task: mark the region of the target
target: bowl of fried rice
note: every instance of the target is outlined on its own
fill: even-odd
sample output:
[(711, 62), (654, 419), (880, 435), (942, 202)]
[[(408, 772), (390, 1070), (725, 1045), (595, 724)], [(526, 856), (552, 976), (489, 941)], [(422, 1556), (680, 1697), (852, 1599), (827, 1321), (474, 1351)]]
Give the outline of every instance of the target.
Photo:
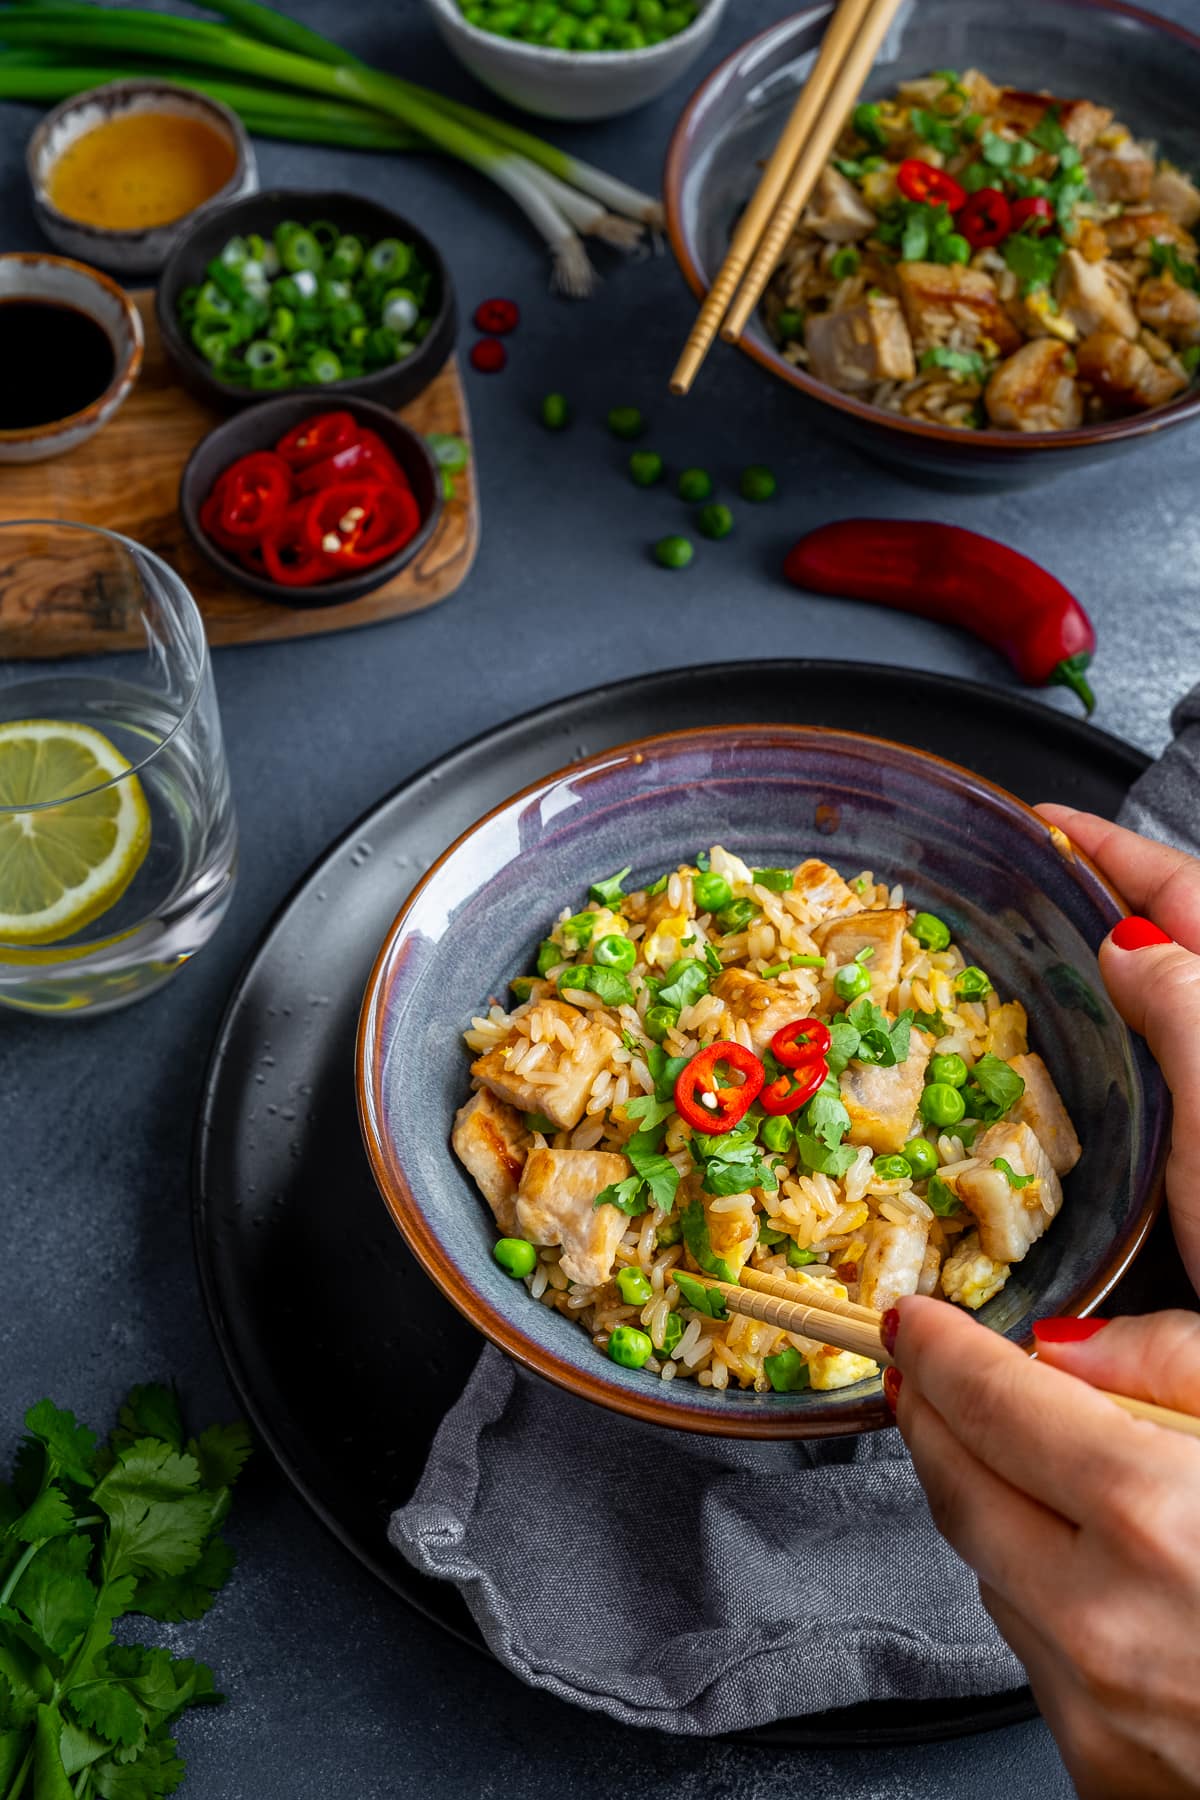
[[(1200, 137), (1192, 98), (1200, 75), (1200, 36), (1117, 0), (1045, 0), (1014, 15), (983, 0), (929, 0), (902, 12), (787, 244), (779, 265), (739, 348), (799, 394), (817, 418), (864, 449), (916, 472), (969, 481), (1027, 481), (1113, 454), (1200, 413)], [(664, 177), (668, 232), (683, 273), (697, 297), (708, 291), (736, 221), (809, 69), (830, 9), (818, 4), (772, 26), (735, 52), (694, 94), (675, 131)]]
[(1035, 1316), (1087, 1312), (1107, 1294), (1139, 1249), (1156, 1210), (1168, 1104), (1157, 1068), (1108, 1003), (1094, 951), (1124, 908), (1097, 872), (1023, 803), (958, 766), (883, 740), (811, 727), (715, 727), (644, 740), (571, 766), (501, 805), (447, 850), (405, 902), (380, 952), (363, 1002), (356, 1065), (360, 1117), (375, 1178), (393, 1219), (425, 1271), (484, 1335), (528, 1368), (575, 1393), (651, 1423), (727, 1436), (804, 1438), (876, 1428), (888, 1422), (874, 1361), (721, 1309), (706, 1284), (759, 1270), (814, 1305), (833, 1295), (884, 1310), (904, 1293), (933, 1293), (1025, 1345)]

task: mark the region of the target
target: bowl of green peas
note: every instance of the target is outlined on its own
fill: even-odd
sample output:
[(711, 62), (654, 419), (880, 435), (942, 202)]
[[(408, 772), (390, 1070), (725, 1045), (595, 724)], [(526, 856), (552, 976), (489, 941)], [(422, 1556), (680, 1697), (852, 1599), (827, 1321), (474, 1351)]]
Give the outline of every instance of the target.
[(162, 341), (185, 386), (209, 403), (229, 412), (282, 393), (353, 394), (398, 409), (429, 385), (454, 347), (457, 320), (455, 296), (447, 267), (432, 241), (416, 225), (378, 202), (349, 193), (291, 189), (256, 193), (206, 214), (180, 241), (165, 266), (156, 297), (156, 314)]
[(448, 47), (477, 79), (508, 102), (543, 117), (574, 121), (598, 119), (622, 114), (660, 95), (709, 47), (728, 0), (426, 0), (435, 22)]

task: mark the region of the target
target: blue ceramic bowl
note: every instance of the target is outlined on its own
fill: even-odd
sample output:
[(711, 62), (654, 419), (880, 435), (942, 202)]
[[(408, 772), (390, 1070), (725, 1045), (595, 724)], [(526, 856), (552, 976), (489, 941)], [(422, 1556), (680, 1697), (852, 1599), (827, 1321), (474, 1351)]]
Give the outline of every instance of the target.
[(1059, 1219), (979, 1316), (1023, 1345), (1035, 1316), (1086, 1313), (1108, 1293), (1141, 1246), (1157, 1208), (1170, 1102), (1155, 1064), (1111, 1008), (1099, 976), (1094, 950), (1125, 908), (1094, 868), (1023, 803), (964, 769), (884, 740), (823, 729), (781, 726), (723, 726), (644, 740), (585, 760), (526, 789), (476, 824), (435, 864), (406, 902), (383, 945), (365, 994), (355, 1063), (360, 1115), (376, 1181), (408, 1245), (440, 1288), (481, 1331), (525, 1365), (575, 1393), (652, 1423), (727, 1436), (804, 1438), (881, 1427), (888, 1419), (877, 1380), (838, 1392), (785, 1395), (709, 1390), (620, 1368), (601, 1355), (581, 1328), (537, 1303), (493, 1262), (493, 1217), (448, 1146), (453, 1114), (469, 1093), (468, 1059), (460, 1037), (471, 1016), (533, 962), (537, 943), (561, 904), (577, 901), (597, 875), (632, 862), (634, 881), (647, 880), (716, 841), (762, 866), (790, 865), (815, 852), (847, 872), (865, 868), (904, 883), (909, 901), (947, 918), (963, 945), (1030, 1014), (1033, 1042), (1054, 1072), (1085, 1146)]
[[(933, 69), (976, 67), (1005, 85), (1091, 98), (1111, 107), (1136, 136), (1158, 139), (1161, 151), (1186, 169), (1200, 168), (1200, 125), (1194, 99), (1200, 87), (1200, 35), (1120, 0), (1021, 0), (1008, 6), (992, 0), (922, 0), (901, 8), (864, 91), (873, 98)], [(682, 272), (696, 297), (705, 295), (727, 250), (734, 221), (749, 197), (807, 75), (832, 8), (828, 0), (817, 0), (747, 41), (712, 73), (684, 109), (670, 145), (664, 178), (667, 230)], [(1200, 417), (1200, 390), (1194, 388), (1167, 407), (1071, 431), (1028, 433), (959, 430), (901, 417), (824, 385), (783, 358), (756, 316), (737, 346), (762, 368), (791, 387), (810, 422), (847, 438), (864, 451), (915, 474), (973, 484), (1012, 485), (1031, 482), (1121, 453), (1149, 437)]]

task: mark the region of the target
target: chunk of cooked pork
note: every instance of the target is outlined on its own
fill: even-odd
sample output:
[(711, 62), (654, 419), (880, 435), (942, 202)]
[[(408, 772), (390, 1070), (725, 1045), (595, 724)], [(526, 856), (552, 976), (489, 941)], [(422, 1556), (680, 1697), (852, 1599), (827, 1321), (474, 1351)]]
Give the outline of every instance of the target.
[(1089, 150), (1084, 158), (1089, 183), (1097, 201), (1103, 204), (1115, 203), (1134, 204), (1144, 202), (1150, 197), (1155, 168), (1155, 160), (1145, 147), (1130, 137), (1111, 147), (1098, 145)]
[[(866, 911), (814, 926), (811, 935), (822, 953), (836, 955), (839, 967), (851, 963), (860, 950), (871, 950), (872, 954), (865, 966), (871, 981), (870, 996), (879, 1006), (886, 1006), (900, 979), (903, 937), (911, 915), (904, 909)], [(839, 1005), (830, 982), (821, 996), (824, 1008)]]
[(457, 1113), (451, 1141), (453, 1149), (476, 1182), (489, 1205), (503, 1234), (511, 1235), (515, 1228), (515, 1200), (525, 1162), (529, 1136), (518, 1112), (485, 1088), (476, 1093)]
[(924, 1264), (930, 1229), (927, 1220), (913, 1216), (902, 1221), (880, 1220), (875, 1224), (861, 1267), (859, 1296), (861, 1303), (883, 1311), (892, 1306), (898, 1297), (917, 1292)]
[(1166, 403), (1188, 387), (1188, 378), (1180, 367), (1156, 362), (1144, 347), (1112, 332), (1100, 331), (1090, 336), (1079, 346), (1076, 359), (1079, 377), (1089, 382), (1098, 395), (1114, 410), (1141, 410)]
[(1068, 346), (1055, 338), (1035, 338), (1001, 363), (992, 374), (984, 392), (984, 403), (990, 421), (999, 427), (1029, 432), (1072, 428), (1082, 423), (1083, 403), (1073, 372), (1073, 358)]
[(1185, 173), (1166, 164), (1155, 173), (1150, 186), (1149, 199), (1153, 207), (1169, 215), (1183, 229), (1191, 231), (1200, 220), (1200, 190)]
[(845, 243), (864, 238), (875, 228), (877, 220), (874, 211), (865, 204), (853, 183), (832, 165), (826, 164), (800, 223), (828, 242)]
[(900, 263), (895, 271), (903, 312), (917, 354), (931, 347), (951, 345), (956, 348), (977, 348), (987, 340), (1001, 357), (1017, 349), (1022, 336), (1001, 304), (995, 283), (988, 274), (965, 266), (918, 262)]
[(1102, 329), (1114, 331), (1130, 339), (1137, 337), (1138, 324), (1128, 292), (1107, 261), (1090, 262), (1076, 249), (1068, 249), (1061, 257), (1055, 279), (1055, 296), (1061, 313), (1082, 337)]
[(933, 1048), (933, 1039), (920, 1030), (911, 1031), (908, 1059), (891, 1067), (861, 1063), (857, 1059), (850, 1061), (840, 1079), (841, 1098), (852, 1120), (847, 1141), (853, 1145), (866, 1145), (879, 1154), (899, 1153), (908, 1138), (924, 1085), (925, 1070)]
[[(978, 1140), (974, 1151), (981, 1165), (963, 1172), (957, 1183), (957, 1195), (976, 1219), (982, 1252), (998, 1262), (1019, 1262), (1057, 1214), (1062, 1202), (1061, 1184), (1049, 1156), (1032, 1129), (1025, 1123), (1002, 1121), (990, 1127)], [(1004, 1170), (992, 1166), (997, 1159), (1004, 1159), (1017, 1177), (1034, 1177), (1027, 1186), (1013, 1186)]]
[(501, 1043), (471, 1064), (471, 1073), (502, 1100), (524, 1112), (539, 1112), (561, 1129), (573, 1128), (583, 1115), (593, 1081), (621, 1040), (614, 1032), (586, 1012), (555, 998), (536, 1002), (547, 1026), (560, 1021), (568, 1027), (574, 1040), (570, 1050), (547, 1031), (538, 1045), (533, 1047), (539, 1054), (531, 1055), (530, 1039), (514, 1028)]
[(912, 343), (897, 301), (889, 296), (867, 296), (857, 303), (834, 312), (809, 315), (805, 323), (805, 343), (815, 378), (847, 392), (866, 390), (885, 380), (909, 380), (916, 372)]
[(1009, 1057), (1010, 1065), (1025, 1083), (1024, 1093), (1009, 1116), (1027, 1125), (1033, 1130), (1060, 1177), (1074, 1168), (1082, 1153), (1082, 1147), (1066, 1107), (1043, 1059), (1034, 1052)]
[(713, 983), (711, 991), (723, 1002), (734, 1020), (748, 1024), (754, 1050), (760, 1055), (769, 1047), (771, 1039), (783, 1026), (805, 1015), (793, 989), (779, 980), (765, 981), (740, 969), (728, 969)]
[(1200, 294), (1179, 284), (1169, 272), (1144, 280), (1136, 294), (1136, 308), (1139, 319), (1172, 344), (1184, 348), (1200, 342)]
[(588, 1287), (599, 1286), (610, 1277), (617, 1247), (629, 1222), (625, 1214), (612, 1204), (594, 1205), (598, 1194), (630, 1173), (630, 1164), (624, 1156), (598, 1151), (533, 1149), (527, 1158), (516, 1200), (516, 1226), (519, 1233), (537, 1246), (562, 1245), (561, 1267), (569, 1280)]

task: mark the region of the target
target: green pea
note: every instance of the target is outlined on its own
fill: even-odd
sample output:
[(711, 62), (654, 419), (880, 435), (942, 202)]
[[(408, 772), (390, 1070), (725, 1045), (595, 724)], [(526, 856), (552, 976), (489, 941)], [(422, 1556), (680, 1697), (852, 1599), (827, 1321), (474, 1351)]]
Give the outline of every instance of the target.
[(660, 0), (636, 0), (635, 15), (639, 24), (647, 31), (661, 29), (663, 21), (664, 8)]
[(990, 979), (982, 969), (974, 965), (970, 965), (960, 972), (955, 982), (954, 991), (958, 997), (970, 1000), (980, 999), (992, 991), (992, 984)]
[(667, 1035), (678, 1024), (679, 1013), (677, 1009), (663, 1005), (653, 1005), (647, 1011), (643, 1020), (644, 1028), (653, 1041), (661, 1043)]
[(940, 253), (944, 261), (953, 264), (967, 264), (971, 256), (971, 247), (969, 241), (959, 233), (949, 233), (940, 240)]
[(550, 47), (562, 49), (571, 49), (576, 44), (581, 23), (569, 15), (560, 15), (545, 37), (545, 43)]
[(557, 431), (565, 429), (571, 421), (571, 408), (565, 396), (559, 392), (551, 392), (543, 398), (540, 408), (541, 421), (547, 429)]
[(683, 31), (691, 22), (691, 18), (688, 12), (682, 7), (667, 7), (663, 15), (663, 26), (667, 33), (673, 35)]
[(694, 901), (700, 911), (715, 914), (730, 904), (733, 898), (732, 886), (724, 876), (705, 871), (693, 878), (692, 888)]
[(800, 1268), (809, 1265), (817, 1260), (816, 1253), (809, 1249), (803, 1248), (792, 1242), (789, 1246), (786, 1257), (787, 1265), (794, 1268)]
[(780, 1115), (767, 1118), (760, 1132), (760, 1141), (771, 1152), (786, 1154), (794, 1145), (794, 1130), (791, 1122), (787, 1117)]
[(885, 1181), (891, 1181), (909, 1178), (911, 1174), (909, 1163), (903, 1155), (881, 1155), (874, 1158), (873, 1169), (876, 1176)]
[(932, 952), (944, 950), (951, 942), (951, 933), (949, 927), (939, 917), (923, 911), (917, 913), (909, 928), (909, 932), (920, 946)]
[(597, 0), (563, 0), (566, 9), (577, 17), (584, 19), (590, 18), (596, 12)]
[(920, 1181), (933, 1174), (938, 1166), (938, 1157), (934, 1146), (923, 1137), (916, 1137), (907, 1142), (902, 1153), (914, 1180)]
[(568, 954), (561, 945), (551, 940), (543, 940), (538, 949), (536, 963), (537, 975), (544, 977), (554, 968), (568, 960)]
[(632, 1369), (641, 1369), (653, 1353), (652, 1341), (648, 1334), (637, 1328), (621, 1324), (612, 1331), (609, 1343), (609, 1357), (620, 1366)]
[(612, 934), (602, 938), (595, 944), (593, 952), (594, 959), (597, 964), (624, 972), (632, 969), (637, 959), (637, 948), (630, 939), (620, 934)]
[(643, 417), (639, 409), (629, 406), (611, 408), (607, 416), (608, 428), (613, 435), (624, 440), (632, 440), (641, 436), (645, 428)]
[(919, 1107), (921, 1116), (928, 1122), (939, 1127), (953, 1125), (965, 1117), (966, 1105), (960, 1090), (945, 1083), (932, 1083), (924, 1088)]
[(785, 343), (801, 340), (804, 332), (805, 314), (803, 310), (795, 308), (783, 308), (776, 318), (776, 329), (781, 342)]
[(681, 1241), (682, 1235), (682, 1223), (678, 1216), (665, 1221), (657, 1227), (655, 1235), (657, 1245), (661, 1248), (669, 1247)]
[(686, 537), (672, 534), (658, 540), (654, 547), (655, 558), (661, 566), (673, 569), (682, 569), (690, 563), (694, 555), (694, 547)]
[[(639, 27), (632, 23), (617, 22), (613, 24), (610, 36), (610, 43), (615, 50), (634, 50), (644, 48), (646, 41), (643, 33)], [(673, 1314), (668, 1318), (674, 1318)], [(674, 1342), (679, 1340), (675, 1337)]]
[(517, 1000), (523, 1003), (531, 998), (535, 983), (531, 977), (520, 976), (512, 979), (509, 984), (510, 989)]
[(830, 272), (835, 280), (842, 280), (858, 272), (860, 264), (859, 252), (852, 245), (845, 245), (835, 252), (830, 262)]
[(622, 1298), (628, 1304), (642, 1305), (650, 1299), (653, 1290), (650, 1282), (641, 1269), (634, 1267), (625, 1267), (620, 1270), (617, 1276), (617, 1285)]
[(671, 1356), (683, 1336), (683, 1323), (676, 1312), (667, 1313), (662, 1335), (662, 1340), (657, 1347), (660, 1354), (665, 1357)]
[(963, 1058), (956, 1054), (934, 1055), (929, 1065), (928, 1080), (935, 1083), (943, 1083), (957, 1089), (963, 1086), (968, 1076), (967, 1066)]
[(711, 503), (701, 507), (696, 520), (698, 528), (703, 535), (711, 539), (719, 540), (729, 535), (733, 527), (733, 515), (729, 507), (721, 503)]
[(524, 1239), (504, 1237), (498, 1240), (493, 1247), (493, 1258), (506, 1272), (515, 1278), (522, 1278), (532, 1273), (537, 1263), (537, 1253), (533, 1244)]
[(628, 466), (631, 479), (636, 485), (647, 487), (657, 484), (662, 478), (665, 471), (662, 457), (658, 453), (651, 451), (636, 451), (630, 456)]
[(835, 992), (840, 999), (849, 1002), (868, 992), (871, 986), (871, 977), (866, 968), (857, 961), (837, 970), (833, 983)]
[(730, 935), (744, 930), (760, 910), (756, 904), (745, 898), (741, 898), (722, 908), (715, 921), (723, 935)]
[(679, 496), (688, 503), (699, 503), (708, 499), (712, 491), (712, 479), (705, 470), (698, 468), (688, 468), (680, 474), (677, 485)]
[(601, 17), (585, 19), (578, 35), (577, 44), (581, 51), (594, 51), (602, 48), (608, 34), (608, 21)]
[(751, 465), (742, 472), (739, 484), (741, 494), (746, 500), (756, 503), (768, 501), (774, 497), (777, 491), (777, 481), (770, 469), (763, 465)]
[(808, 1390), (810, 1384), (810, 1372), (807, 1364), (798, 1350), (792, 1345), (780, 1352), (764, 1358), (763, 1368), (775, 1392), (786, 1393)]
[(614, 21), (623, 22), (631, 20), (634, 9), (634, 0), (601, 0), (602, 10), (607, 17)]

